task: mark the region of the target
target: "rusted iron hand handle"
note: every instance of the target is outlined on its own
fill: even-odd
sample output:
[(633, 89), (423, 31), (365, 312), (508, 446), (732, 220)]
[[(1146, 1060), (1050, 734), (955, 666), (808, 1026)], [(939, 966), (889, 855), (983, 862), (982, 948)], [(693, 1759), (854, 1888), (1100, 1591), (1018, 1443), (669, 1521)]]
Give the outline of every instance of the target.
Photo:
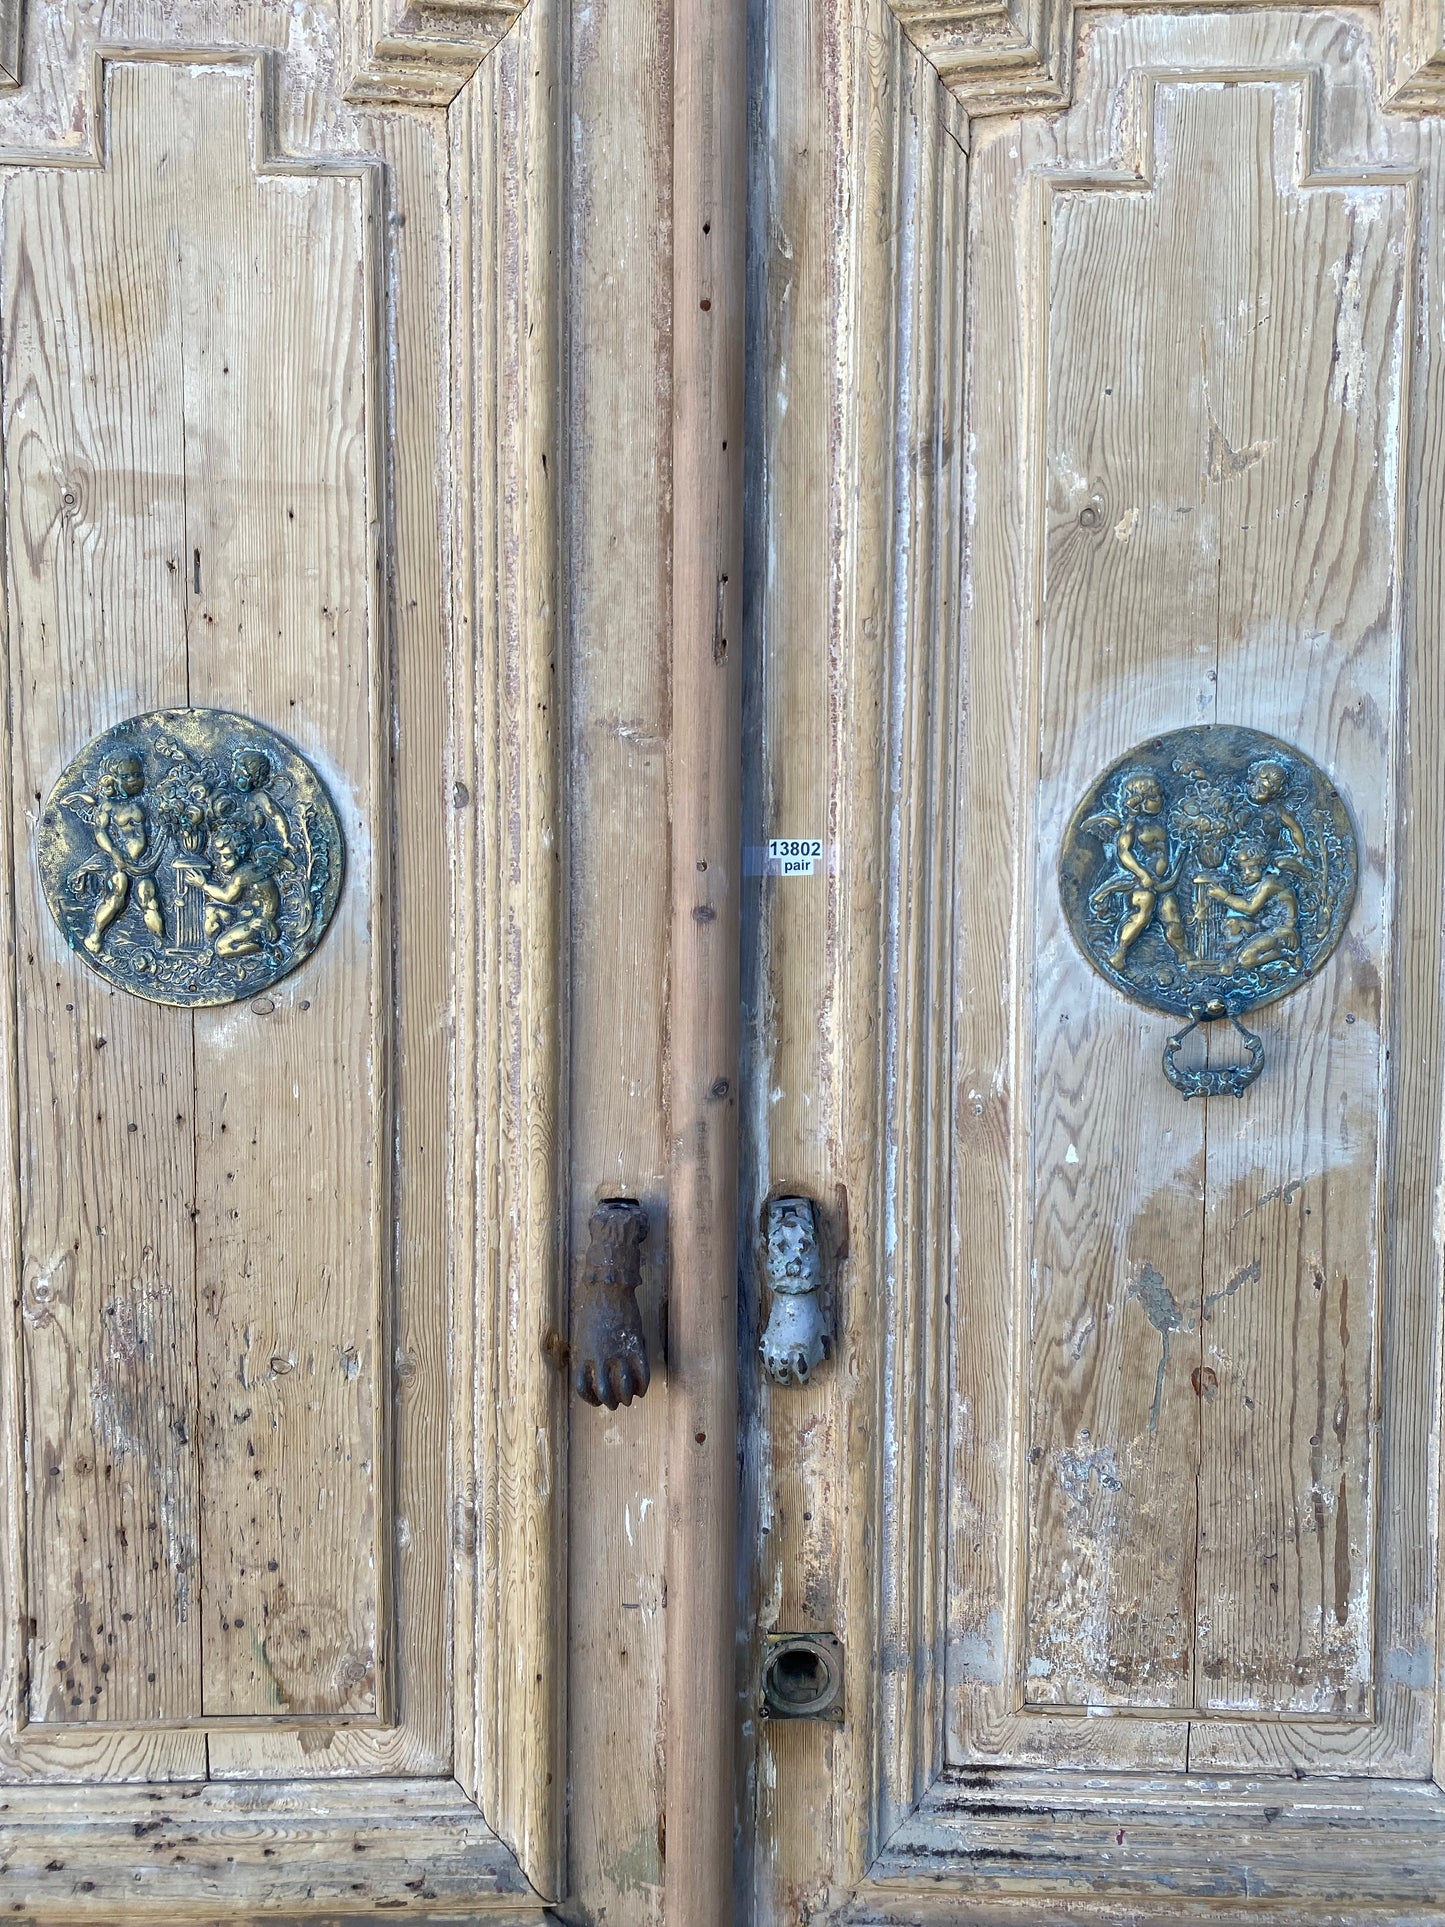
[(589, 1221), (590, 1240), (574, 1307), (572, 1350), (575, 1390), (586, 1403), (614, 1410), (644, 1396), (651, 1381), (647, 1350), (636, 1293), (640, 1278), (640, 1248), (649, 1228), (646, 1213), (635, 1199), (611, 1199), (598, 1204)]

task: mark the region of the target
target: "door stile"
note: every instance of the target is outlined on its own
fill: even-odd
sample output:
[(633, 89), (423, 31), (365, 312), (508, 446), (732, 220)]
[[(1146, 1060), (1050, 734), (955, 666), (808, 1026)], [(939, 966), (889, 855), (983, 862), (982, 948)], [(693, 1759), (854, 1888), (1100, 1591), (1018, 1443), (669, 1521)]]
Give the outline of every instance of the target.
[[(803, 1191), (820, 1203), (835, 1348), (805, 1386), (772, 1387), (755, 1355), (765, 1304), (744, 1316), (744, 1544), (753, 1563), (749, 1610), (756, 1626), (742, 1710), (755, 1845), (743, 1881), (758, 1922), (793, 1921), (800, 1899), (816, 1909), (854, 1886), (942, 1768), (947, 1371), (939, 1321), (947, 1317), (949, 1142), (941, 1118), (948, 1079), (953, 629), (957, 622), (964, 453), (960, 441), (966, 119), (882, 0), (814, 7), (773, 0), (756, 54), (749, 547), (756, 584), (750, 602), (747, 845), (780, 835), (820, 834), (830, 851), (817, 876), (751, 882), (747, 908), (745, 1229), (754, 1233), (768, 1197)], [(844, 1642), (844, 1724), (757, 1719), (761, 1637), (772, 1631), (836, 1632)]]
[(733, 1753), (736, 1667), (737, 1337), (743, 462), (747, 180), (747, 0), (678, 0), (673, 16), (672, 845), (670, 1048), (670, 1214), (666, 1826), (665, 1905), (667, 1920), (723, 1927), (733, 1918)]

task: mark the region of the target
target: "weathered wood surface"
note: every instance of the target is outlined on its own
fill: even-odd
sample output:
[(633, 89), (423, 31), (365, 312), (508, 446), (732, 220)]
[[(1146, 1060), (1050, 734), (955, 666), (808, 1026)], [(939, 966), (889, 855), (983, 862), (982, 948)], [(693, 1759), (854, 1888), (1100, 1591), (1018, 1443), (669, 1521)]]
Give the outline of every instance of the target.
[(457, 386), (454, 567), (457, 590), (456, 699), (450, 798), (454, 828), (453, 910), (459, 948), (452, 1160), (453, 1411), (458, 1484), (453, 1525), (455, 1769), (541, 1893), (564, 1890), (565, 1695), (559, 1602), (566, 1597), (565, 1290), (561, 1235), (562, 1057), (567, 1005), (558, 930), (563, 837), (559, 793), (562, 706), (559, 667), (560, 316), (557, 295), (561, 152), (556, 116), (559, 8), (539, 0), (483, 65), (450, 113)]
[(568, 1891), (580, 1913), (650, 1927), (661, 1919), (666, 1838), (663, 1795), (668, 1387), (664, 1313), (669, 1239), (666, 1023), (670, 919), (671, 389), (671, 4), (666, 0), (594, 0), (571, 9), (563, 89), (569, 105), (564, 228), (567, 590), (564, 630), (568, 715), (566, 753), (569, 1180), (567, 1220), (573, 1273), (586, 1253), (588, 1218), (599, 1196), (636, 1196), (649, 1216), (639, 1295), (653, 1374), (645, 1399), (613, 1414), (571, 1402), (569, 1428)]
[[(1402, 674), (1413, 732), (1431, 741), (1439, 706), (1428, 651), (1405, 629), (1407, 545), (1433, 541), (1406, 506), (1405, 421), (1429, 418), (1432, 360), (1409, 361), (1410, 167), (1434, 134), (1382, 125), (1370, 88), (1370, 43), (1354, 21), (1317, 13), (1278, 23), (1223, 17), (1199, 31), (1164, 15), (1088, 23), (1069, 115), (974, 133), (971, 388), (978, 468), (961, 863), (958, 1224), (969, 1228), (959, 1285), (955, 1481), (971, 1536), (955, 1599), (954, 1757), (1419, 1773), (1429, 1761), (1427, 1573), (1410, 1548), (1433, 1543), (1428, 1374), (1439, 1336), (1413, 1193), (1382, 1193), (1384, 1134), (1404, 1106), (1420, 1156), (1437, 1141), (1431, 938), (1414, 911), (1429, 895), (1440, 825), (1409, 808), (1395, 745)], [(1195, 720), (1241, 721), (1301, 743), (1337, 777), (1355, 812), (1365, 855), (1347, 944), (1315, 984), (1262, 1017), (1270, 1068), (1246, 1097), (1184, 1107), (1156, 1069), (1167, 1026), (1099, 985), (1062, 930), (1053, 877), (1066, 816), (1095, 774), (1142, 737)], [(1049, 1705), (1197, 1713), (1196, 1722), (1050, 1720)], [(1012, 859), (981, 828), (1012, 811), (1028, 880), (1010, 920)], [(1014, 973), (1005, 1007), (976, 993), (999, 971)], [(1386, 1332), (1407, 1330), (1413, 1347), (1380, 1354)]]
[[(6, 451), (55, 478), (52, 532), (24, 532), (12, 627), (21, 687), (67, 703), (50, 727), (24, 707), (26, 801), (80, 741), (134, 709), (193, 701), (248, 708), (302, 742), (339, 792), (351, 860), (339, 924), (316, 966), (242, 1009), (195, 1016), (157, 1007), (129, 1039), (131, 1000), (92, 987), (37, 912), (26, 946), (56, 978), (47, 1000), (102, 999), (108, 1008), (72, 1077), (71, 1117), (125, 1131), (123, 1149), (95, 1161), (93, 1182), (135, 1166), (109, 1210), (94, 1213), (84, 1177), (89, 1159), (31, 1132), (44, 1107), (21, 1099), (20, 1130), (36, 1166), (38, 1221), (22, 1184), (20, 1224), (43, 1293), (46, 1173), (71, 1173), (74, 1217), (108, 1241), (76, 1273), (59, 1306), (100, 1294), (65, 1360), (29, 1359), (28, 1389), (42, 1410), (62, 1383), (101, 1406), (54, 1461), (44, 1492), (63, 1495), (66, 1466), (107, 1493), (156, 1492), (157, 1523), (31, 1522), (31, 1548), (66, 1567), (64, 1593), (88, 1619), (97, 1677), (141, 1698), (110, 1709), (71, 1690), (69, 1717), (198, 1719), (209, 1714), (374, 1712), (388, 1642), (387, 1446), (376, 1384), (378, 1353), (389, 1340), (383, 944), (376, 853), (389, 843), (376, 746), (384, 728), (385, 623), (379, 582), (376, 204), (372, 169), (273, 174), (256, 63), (210, 68), (149, 57), (112, 66), (100, 140), (105, 166), (13, 167), (6, 178), (15, 300), (32, 300), (36, 260), (70, 278), (55, 294), (56, 360), (68, 375), (48, 416), (35, 360), (50, 351), (51, 328), (19, 328)], [(135, 599), (164, 583), (165, 615), (149, 626), (174, 657), (163, 686), (134, 688)], [(194, 1669), (131, 1660), (123, 1628), (170, 1624), (197, 1643)], [(137, 342), (147, 359), (104, 385), (98, 435), (68, 400)], [(142, 494), (120, 515), (99, 505), (135, 475), (176, 505), (167, 546)], [(68, 558), (53, 619), (26, 602), (28, 570), (42, 571), (59, 543)], [(107, 1580), (131, 1546), (156, 1576), (149, 1597), (116, 1599)], [(182, 1192), (156, 1195), (150, 1169), (166, 1170), (178, 1132), (191, 1140)], [(70, 1591), (73, 1532), (104, 1551), (94, 1584)], [(62, 1639), (39, 1630), (34, 1676), (76, 1671)], [(301, 250), (315, 255), (318, 301), (284, 272)], [(188, 1412), (163, 1393), (165, 1373), (199, 1374)], [(131, 422), (174, 441), (137, 467)], [(32, 1609), (41, 1629), (51, 1616), (44, 1573), (31, 1568)], [(93, 681), (97, 695), (84, 714), (70, 713), (70, 690)], [(92, 1061), (122, 1088), (90, 1100)], [(91, 575), (92, 525), (113, 567)], [(133, 314), (115, 292), (134, 288), (156, 312)], [(26, 487), (25, 511), (40, 513), (45, 492)], [(145, 1706), (148, 1672), (168, 1697)], [(236, 242), (245, 242), (250, 274), (235, 272)]]
[[(245, 1006), (195, 1014), (196, 1208), (203, 1715), (386, 1713), (390, 1640), (388, 1433), (379, 1382), (390, 1337), (388, 1049), (387, 645), (379, 542), (381, 427), (379, 189), (375, 174), (254, 176), (249, 150), (257, 118), (244, 71), (210, 81), (169, 63), (116, 69), (109, 106), (148, 127), (150, 169), (174, 155), (180, 194), (208, 204), (207, 225), (179, 229), (175, 245), (184, 452), (186, 701), (252, 713), (289, 734), (324, 771), (341, 813), (348, 870), (335, 924), (314, 963)], [(124, 198), (135, 183), (112, 165), (102, 177)], [(135, 73), (142, 97), (125, 100), (119, 83)]]
[[(1422, 790), (1442, 698), (1427, 644), (1440, 602), (1432, 486), (1438, 432), (1430, 324), (1412, 307), (1417, 286), (1434, 287), (1435, 127), (1381, 114), (1368, 14), (1080, 15), (1081, 58), (1054, 35), (1064, 10), (1036, 10), (1033, 49), (998, 57), (1021, 16), (899, 5), (892, 10), (980, 118), (947, 131), (924, 63), (911, 104), (917, 156), (893, 136), (899, 22), (863, 6), (762, 12), (753, 272), (763, 295), (750, 348), (751, 552), (762, 558), (747, 741), (760, 745), (745, 837), (835, 833), (838, 882), (762, 884), (747, 954), (747, 1219), (771, 1191), (848, 1186), (836, 1407), (826, 1370), (801, 1394), (748, 1390), (744, 1541), (758, 1547), (751, 1606), (761, 1625), (843, 1631), (850, 1684), (844, 1730), (749, 1724), (742, 1792), (758, 1828), (746, 1876), (759, 1920), (798, 1921), (839, 1902), (939, 1770), (941, 1693), (953, 1756), (1177, 1772), (1174, 1818), (1157, 1817), (1153, 1866), (1166, 1879), (1170, 1830), (1209, 1823), (1213, 1790), (1195, 1770), (1419, 1776), (1428, 1771), (1434, 1714), (1438, 1270), (1430, 1201), (1436, 1197), (1439, 798)], [(1062, 819), (1097, 768), (1166, 721), (1245, 720), (1312, 747), (1349, 793), (1363, 832), (1365, 878), (1345, 949), (1316, 986), (1263, 1017), (1271, 1068), (1249, 1099), (1180, 1102), (1157, 1069), (1167, 1022), (1130, 1009), (1067, 954), (1051, 883)], [(954, 432), (940, 397), (908, 415), (906, 372), (948, 331), (937, 296), (909, 299), (915, 261), (960, 250), (940, 288), (967, 283), (973, 305), (968, 419)], [(928, 452), (962, 450), (965, 652), (957, 750), (929, 704), (949, 703), (953, 608), (925, 555)], [(930, 1203), (947, 1150), (928, 1134), (929, 1012), (948, 997), (947, 932), (934, 929), (943, 890), (957, 909), (952, 1228)], [(908, 1861), (910, 1835), (895, 1834), (907, 1899), (859, 1898), (857, 1920), (975, 1919), (958, 1894), (930, 1909), (921, 1898), (989, 1849), (958, 1833)], [(1441, 1846), (1429, 1829), (1415, 1844), (1427, 1856), (1416, 1886), (1393, 1886), (1388, 1848), (1358, 1867), (1338, 1917), (1428, 1917)], [(870, 599), (878, 566), (850, 459), (898, 533), (886, 607), (918, 635), (886, 628)], [(950, 132), (974, 147), (972, 208), (929, 230), (923, 183), (964, 165)], [(1319, 1811), (1270, 1862), (1276, 1918), (1290, 1910), (1289, 1855), (1333, 1864)], [(1165, 1918), (1136, 1888), (1127, 1903), (1099, 1900), (1091, 1917)], [(931, 1457), (949, 1407), (948, 1521)], [(849, 603), (834, 622), (833, 530), (845, 548)], [(937, 830), (951, 777), (959, 783), (958, 847)], [(1067, 115), (991, 120), (1063, 92)], [(1158, 91), (1114, 86), (1129, 67), (1158, 69)], [(1058, 1717), (1049, 1706), (1108, 1706), (1119, 1718)], [(929, 1603), (948, 1597), (947, 1662)], [(1169, 1297), (1133, 1291), (1155, 1264)]]
[[(262, 1825), (278, 1782), (312, 1782), (308, 1888), (273, 1879), (270, 1847), (234, 1889), (239, 1906), (322, 1905), (352, 1904), (350, 1822), (313, 1785), (361, 1778), (376, 1827), (397, 1830), (389, 1868), (421, 1914), (431, 1833), (410, 1827), (409, 1800), (456, 1808), (483, 1888), (515, 1849), (526, 1876), (555, 1891), (565, 1785), (560, 1756), (560, 1436), (547, 1335), (558, 1297), (549, 1153), (524, 1146), (555, 1104), (557, 838), (548, 818), (551, 636), (548, 440), (557, 391), (547, 327), (555, 252), (548, 224), (551, 71), (525, 40), (471, 105), (494, 121), (472, 148), (435, 113), (353, 115), (344, 98), (359, 43), (351, 9), (119, 0), (81, 19), (55, 0), (33, 0), (24, 88), (0, 103), (8, 192), (77, 214), (51, 223), (6, 351), (57, 375), (5, 390), (87, 425), (86, 460), (45, 463), (43, 437), (20, 437), (29, 556), (10, 608), (34, 606), (46, 617), (45, 648), (81, 635), (69, 683), (39, 663), (31, 694), (54, 711), (52, 758), (120, 714), (186, 696), (182, 644), (191, 621), (194, 698), (264, 708), (319, 761), (348, 818), (355, 894), (313, 966), (258, 1004), (203, 1019), (203, 1183), (169, 1145), (166, 1027), (190, 1018), (120, 998), (69, 1013), (30, 1061), (52, 1095), (5, 1106), (7, 1172), (36, 1117), (78, 1134), (87, 1120), (61, 1099), (70, 1051), (103, 1118), (41, 1181), (93, 1196), (91, 1247), (123, 1207), (184, 1227), (123, 1258), (115, 1337), (93, 1319), (101, 1403), (175, 1478), (140, 1477), (29, 1541), (61, 1614), (91, 1594), (152, 1588), (122, 1632), (123, 1676), (101, 1648), (81, 1696), (87, 1731), (31, 1727), (0, 1744), (8, 1779), (250, 1783), (238, 1799)], [(125, 1821), (88, 1907), (210, 1910)], [(499, 742), (513, 789), (537, 799), (520, 877), (494, 842), (469, 862), (465, 805), (498, 771)], [(467, 239), (502, 266), (464, 300), (447, 187), (452, 168), (459, 211), (488, 198), (496, 214)], [(31, 1681), (15, 1568), (3, 1616), (7, 1727)], [(89, 1382), (53, 1417), (69, 1478), (91, 1478)], [(526, 289), (533, 385), (519, 395), (492, 355)], [(270, 1609), (294, 1632), (290, 1690), (279, 1691), (249, 1642)], [(162, 1515), (203, 1547), (185, 1617), (154, 1602), (188, 1570), (177, 1537), (150, 1571)], [(41, 1272), (30, 1345), (82, 1342)], [(206, 1400), (261, 1427), (256, 1459), (206, 1433)], [(12, 1350), (5, 1383), (7, 1493), (20, 1491), (19, 1379)], [(44, 785), (44, 740), (34, 729), (15, 745), (22, 804)], [(498, 1240), (493, 1200), (521, 1171), (515, 1247)], [(487, 1003), (480, 1023), (451, 1032), (455, 972)], [(453, 1702), (450, 1664), (454, 1575), (468, 1680)], [(213, 1587), (215, 1669), (204, 1671), (201, 1566)], [(28, 828), (6, 811), (7, 853), (27, 877)], [(518, 472), (541, 466), (532, 513), (514, 520)], [(465, 941), (467, 915), (485, 920), (492, 978)], [(477, 1138), (478, 1106), (507, 1089), (489, 1120), (516, 1148)], [(27, 1809), (35, 1854), (65, 1801)], [(511, 723), (517, 661), (529, 663), (525, 731)], [(70, 1677), (95, 1644), (55, 1628)], [(182, 1134), (193, 1132), (190, 1067), (177, 1059)], [(120, 111), (145, 87), (162, 94), (141, 127)], [(103, 101), (97, 37), (121, 57)], [(216, 1285), (196, 1319), (195, 1254)], [(249, 97), (257, 47), (278, 56)], [(156, 1281), (189, 1269), (187, 1293), (164, 1295)], [(389, 1078), (392, 1110), (384, 1141), (372, 1143)], [(518, 114), (519, 58), (536, 107)], [(445, 1777), (455, 1752), (471, 1808)], [(207, 1509), (207, 1471), (232, 1498)], [(78, 1521), (94, 1554), (67, 1555)], [(460, 1860), (449, 1900), (473, 1891)], [(102, 1680), (115, 1712), (86, 1702)], [(490, 462), (490, 498), (469, 471)], [(84, 210), (118, 193), (106, 220)], [(91, 334), (67, 354), (67, 325)]]
[[(1092, 1927), (1205, 1927), (1242, 1918), (1237, 1897), (1197, 1901), (1186, 1898), (1161, 1901), (1126, 1899), (985, 1898), (961, 1900), (958, 1895), (940, 1891), (892, 1893), (882, 1888), (866, 1887), (834, 1917), (839, 1927), (1070, 1927), (1073, 1922)], [(1287, 1902), (1250, 1902), (1248, 1918), (1275, 1927), (1441, 1927), (1445, 1914), (1432, 1907), (1364, 1907), (1342, 1909), (1311, 1901), (1303, 1907)]]
[(1439, 1903), (1445, 1852), (1445, 1794), (1429, 1784), (1184, 1777), (1120, 1778), (1009, 1773), (986, 1785), (969, 1783), (983, 1776), (944, 1776), (896, 1833), (870, 1871), (870, 1895), (944, 1888), (973, 1899), (1028, 1894), (1053, 1901), (1107, 1895), (1122, 1910), (1146, 1901), (1280, 1906), (1336, 1908), (1347, 1918), (1355, 1908), (1409, 1910), (1411, 1920), (1431, 1917)]
[[(756, 1353), (766, 1309), (756, 1244), (745, 1272), (741, 1368), (746, 1432), (743, 1537), (754, 1562), (747, 1612), (756, 1632), (833, 1630), (845, 1641), (845, 1725), (758, 1721), (758, 1644), (743, 1679), (743, 1809), (754, 1834), (743, 1878), (760, 1922), (813, 1918), (835, 1885), (861, 1879), (875, 1845), (939, 1770), (941, 1729), (933, 1688), (911, 1655), (938, 1649), (942, 1625), (941, 1436), (922, 1416), (942, 1399), (932, 1304), (946, 1229), (944, 1119), (947, 899), (936, 894), (952, 834), (947, 792), (930, 787), (953, 727), (949, 659), (938, 646), (956, 619), (964, 154), (962, 117), (883, 7), (781, 3), (763, 9), (754, 113), (752, 275), (760, 292), (750, 344), (750, 647), (745, 740), (750, 750), (744, 843), (756, 849), (772, 836), (820, 836), (831, 855), (812, 877), (750, 881), (745, 935), (744, 1228), (756, 1241), (767, 1196), (800, 1191), (818, 1200), (836, 1352), (804, 1388), (770, 1388)], [(884, 1424), (908, 1446), (880, 1461)]]
[[(1077, 37), (1085, 10), (1111, 5), (1113, 0), (1026, 0), (1021, 7), (976, 0), (888, 0), (901, 29), (924, 54), (970, 117), (1045, 111), (1068, 104), (1073, 99)], [(1429, 0), (1377, 0), (1381, 35), (1379, 68), (1386, 102), (1404, 112), (1438, 112), (1445, 103), (1445, 24)], [(1254, 0), (1220, 0), (1223, 6), (1248, 7)], [(1180, 0), (1157, 0), (1162, 9), (1177, 7)], [(1329, 4), (1329, 0), (1305, 0), (1305, 4)]]
[(671, 1251), (668, 1330), (665, 1917), (702, 1927), (733, 1927), (733, 1778), (737, 1653), (739, 1038), (741, 863), (744, 384), (748, 191), (748, 0), (714, 0), (674, 9), (672, 113), (672, 621), (670, 747), (673, 764), (668, 1033)]
[[(27, 1469), (21, 1503), (27, 1563), (11, 1597), (33, 1621), (24, 1714), (38, 1720), (156, 1720), (199, 1712), (202, 1631), (194, 1240), (195, 1098), (189, 1017), (114, 994), (67, 952), (41, 895), (30, 843), (40, 807), (65, 762), (92, 736), (130, 711), (185, 701), (183, 414), (155, 407), (180, 359), (180, 316), (154, 236), (176, 220), (176, 187), (169, 182), (135, 221), (117, 207), (113, 189), (148, 165), (141, 122), (122, 111), (113, 172), (7, 174), (4, 273), (10, 692), (15, 717), (10, 839), (15, 891), (15, 987), (6, 991), (7, 1072), (15, 1077), (13, 1237), (18, 1247)], [(95, 279), (76, 276), (77, 259), (94, 261)]]
[(308, 1918), (457, 1916), (541, 1921), (542, 1909), (509, 1853), (491, 1835), (468, 1796), (452, 1782), (384, 1782), (357, 1780), (320, 1789), (313, 1781), (127, 1789), (10, 1789), (0, 1801), (0, 1854), (6, 1915), (21, 1920), (110, 1921), (135, 1918), (252, 1920), (293, 1911)]
[[(390, 728), (410, 749), (393, 763), (388, 821), (393, 839), (387, 927), (402, 933), (391, 954), (388, 1039), (393, 1095), (385, 1178), (393, 1185), (387, 1235), (406, 1257), (392, 1272), (386, 1312), (390, 1445), (396, 1480), (386, 1554), (393, 1563), (396, 1605), (393, 1669), (395, 1724), (368, 1730), (324, 1722), (298, 1733), (272, 1718), (263, 1732), (211, 1728), (211, 1771), (255, 1778), (445, 1772), (454, 1742), (449, 1677), (453, 1493), (440, 1475), (451, 1420), (447, 1188), (444, 1151), (450, 1123), (446, 1013), (455, 966), (448, 895), (446, 763), (449, 721), (444, 665), (449, 615), (445, 542), (449, 329), (444, 226), (440, 218), (448, 162), (440, 127), (378, 117), (358, 131), (353, 143), (381, 160), (388, 189), (380, 212), (396, 254), (387, 317), (392, 336), (409, 344), (394, 366), (388, 424), (393, 556)], [(413, 754), (427, 773), (424, 781), (405, 776)]]

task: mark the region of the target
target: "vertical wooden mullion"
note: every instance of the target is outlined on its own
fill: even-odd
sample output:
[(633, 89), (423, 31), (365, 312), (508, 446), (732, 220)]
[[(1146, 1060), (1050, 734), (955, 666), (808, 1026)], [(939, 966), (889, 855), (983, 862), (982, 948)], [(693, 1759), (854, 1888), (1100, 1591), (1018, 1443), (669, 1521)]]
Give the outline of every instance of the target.
[(673, 567), (670, 1203), (672, 1237), (669, 1307), (666, 1918), (693, 1927), (724, 1927), (732, 1918), (733, 1779), (737, 1486), (738, 1051), (740, 978), (743, 433), (746, 256), (747, 10), (745, 0), (679, 0), (673, 15)]

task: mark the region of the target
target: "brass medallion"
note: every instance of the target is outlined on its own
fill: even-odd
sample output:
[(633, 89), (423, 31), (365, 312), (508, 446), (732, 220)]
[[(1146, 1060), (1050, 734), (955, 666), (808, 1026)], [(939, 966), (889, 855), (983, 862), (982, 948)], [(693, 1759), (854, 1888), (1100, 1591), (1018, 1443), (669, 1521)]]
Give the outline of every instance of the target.
[(285, 976), (316, 949), (336, 908), (344, 871), (344, 839), (332, 800), (309, 761), (274, 732), (233, 711), (199, 708), (156, 711), (130, 718), (89, 742), (60, 775), (40, 819), (36, 849), (48, 907), (72, 949), (112, 985), (153, 1001), (180, 1006), (215, 1006), (250, 997)]
[[(1358, 849), (1350, 814), (1342, 796), (1308, 755), (1276, 738), (1238, 725), (1204, 725), (1174, 731), (1137, 746), (1102, 774), (1075, 809), (1060, 857), (1060, 898), (1072, 936), (1091, 965), (1126, 997), (1189, 1022), (1166, 1046), (1164, 1069), (1185, 1096), (1243, 1092), (1263, 1067), (1263, 1045), (1240, 1021), (1246, 1012), (1285, 996), (1316, 974), (1337, 946), (1351, 912), (1358, 876)], [(1179, 1047), (1196, 1025), (1227, 1019), (1247, 1042), (1247, 1062), (1188, 1070), (1179, 1065)]]

